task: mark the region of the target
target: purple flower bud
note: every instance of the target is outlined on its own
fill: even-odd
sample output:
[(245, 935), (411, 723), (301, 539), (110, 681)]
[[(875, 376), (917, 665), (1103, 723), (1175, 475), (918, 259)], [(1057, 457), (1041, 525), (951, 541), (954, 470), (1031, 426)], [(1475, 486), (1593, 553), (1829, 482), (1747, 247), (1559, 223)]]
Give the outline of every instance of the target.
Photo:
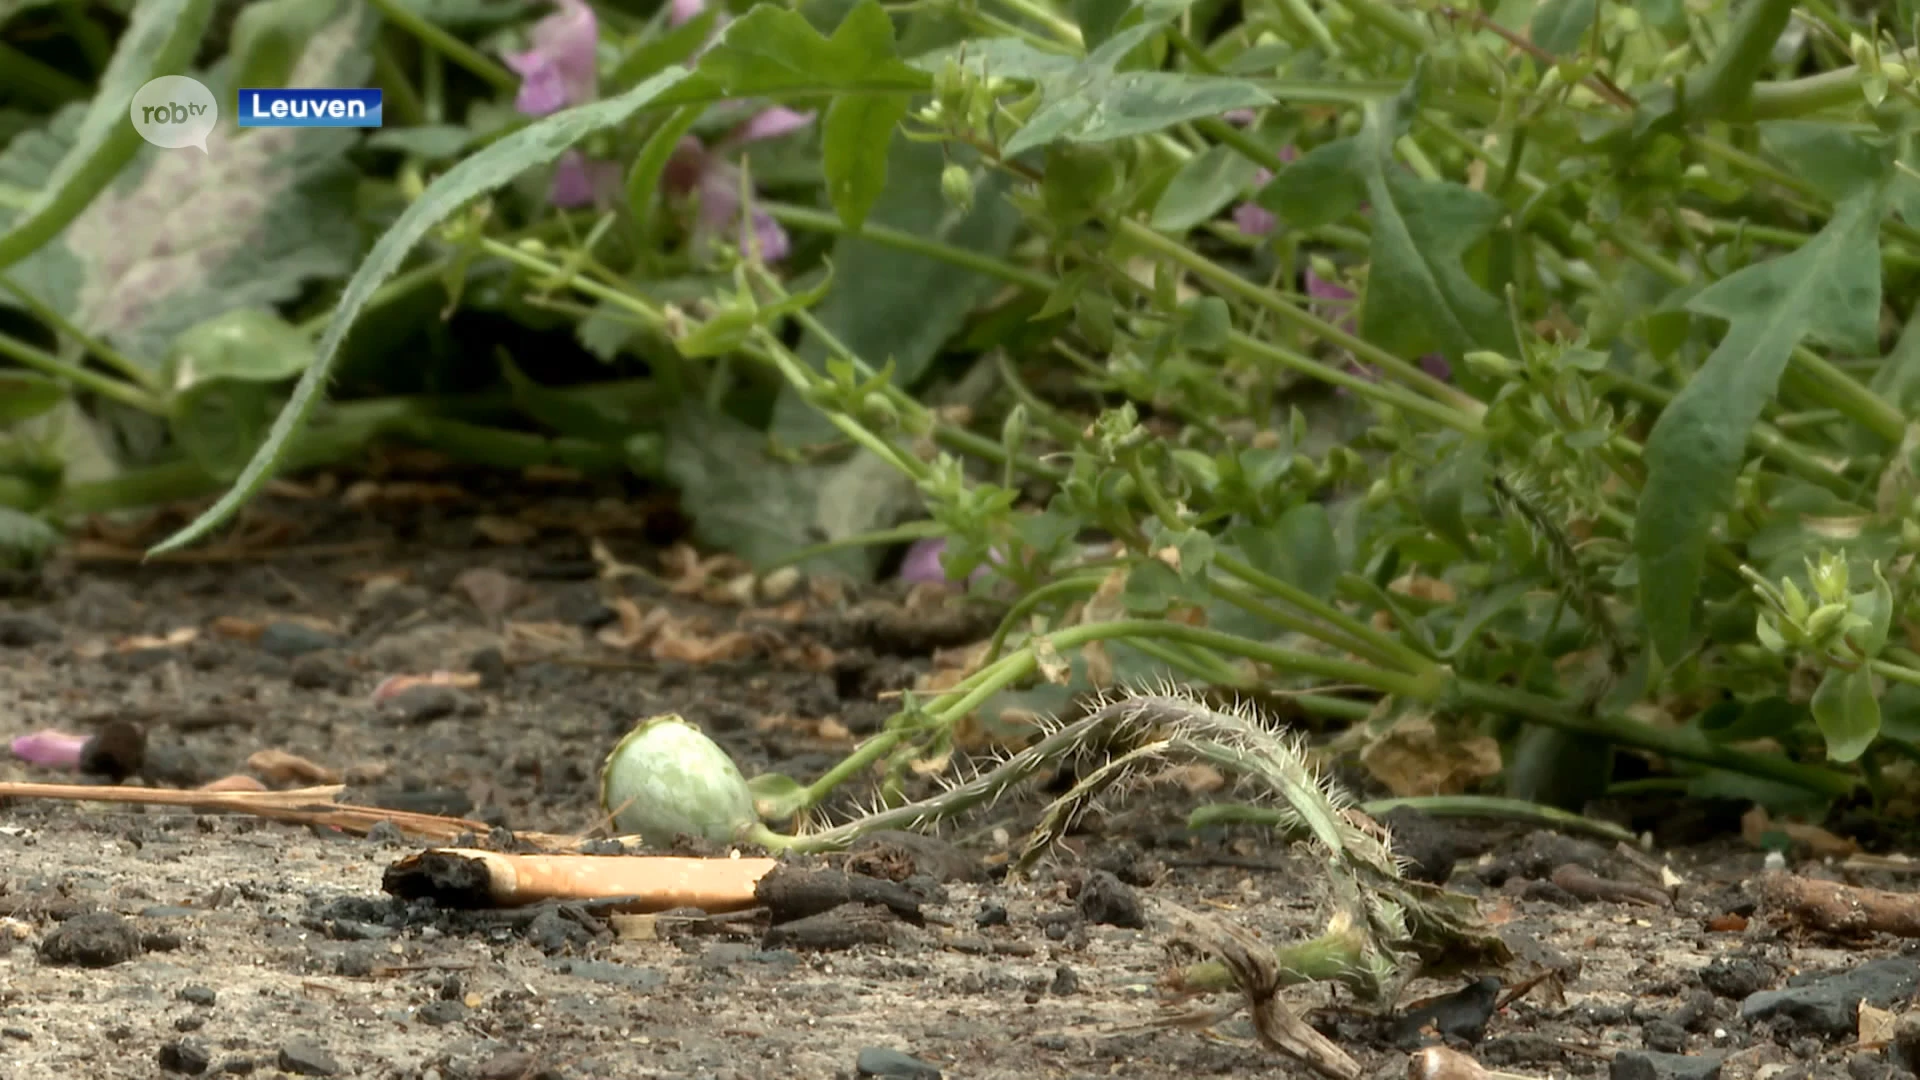
[[(898, 575), (901, 580), (914, 584), (941, 583), (956, 585), (961, 583), (948, 575), (943, 564), (943, 558), (948, 542), (946, 537), (933, 537), (920, 540), (911, 545), (903, 561)], [(968, 582), (976, 581), (990, 573), (990, 566), (980, 565), (968, 575)], [(1001, 553), (996, 551), (991, 554), (991, 562), (996, 565), (1004, 561)]]
[(78, 770), (83, 751), (90, 740), (87, 736), (68, 734), (52, 729), (43, 730), (14, 738), (11, 743), (11, 752), (17, 758), (39, 767), (69, 771)]

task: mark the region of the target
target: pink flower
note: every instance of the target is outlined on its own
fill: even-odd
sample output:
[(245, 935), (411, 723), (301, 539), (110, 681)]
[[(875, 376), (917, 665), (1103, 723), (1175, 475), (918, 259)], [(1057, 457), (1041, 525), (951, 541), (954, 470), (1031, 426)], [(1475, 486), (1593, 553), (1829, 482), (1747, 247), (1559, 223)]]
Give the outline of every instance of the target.
[(88, 736), (68, 734), (51, 729), (43, 730), (14, 738), (11, 743), (11, 752), (18, 759), (40, 767), (70, 771), (78, 770), (83, 751), (90, 740)]
[[(1267, 236), (1278, 227), (1277, 215), (1250, 199), (1237, 205), (1233, 212), (1233, 219), (1237, 228), (1246, 236)], [(1263, 188), (1273, 180), (1274, 175), (1272, 171), (1263, 167), (1256, 170), (1253, 180), (1253, 187), (1256, 192)], [(1297, 156), (1295, 149), (1291, 144), (1280, 148), (1278, 156), (1283, 163), (1291, 163)], [(1252, 122), (1251, 110), (1244, 110), (1249, 113), (1245, 121), (1233, 121), (1242, 124)]]
[(594, 100), (598, 95), (597, 72), (598, 30), (596, 16), (584, 0), (553, 0), (559, 10), (536, 23), (528, 33), (532, 47), (523, 52), (504, 54), (505, 63), (523, 79), (515, 104), (517, 111), (532, 116), (543, 116), (567, 107)]
[[(915, 584), (941, 583), (959, 585), (959, 581), (950, 577), (944, 567), (943, 558), (948, 542), (945, 537), (932, 537), (917, 541), (910, 547), (903, 560), (898, 576), (903, 581)], [(968, 575), (967, 582), (974, 582), (992, 571), (989, 565), (980, 565)], [(992, 561), (997, 564), (1001, 561), (999, 553), (995, 552)]]
[[(529, 32), (531, 49), (504, 54), (505, 63), (523, 78), (514, 107), (523, 114), (539, 117), (598, 98), (597, 58), (598, 32), (596, 16), (584, 0), (553, 0), (559, 10), (537, 22)], [(566, 209), (609, 202), (618, 190), (620, 173), (617, 163), (594, 161), (577, 149), (569, 149), (557, 163), (548, 202)]]
[(782, 227), (763, 211), (753, 207), (749, 215), (742, 215), (741, 169), (729, 159), (730, 153), (743, 144), (785, 136), (811, 123), (814, 116), (775, 106), (756, 113), (728, 135), (709, 146), (696, 136), (686, 136), (679, 142), (664, 171), (662, 187), (670, 196), (695, 199), (698, 209), (693, 231), (694, 245), (698, 250), (717, 236), (737, 231), (741, 254), (750, 256), (756, 245), (763, 262), (778, 262), (790, 252), (790, 240)]

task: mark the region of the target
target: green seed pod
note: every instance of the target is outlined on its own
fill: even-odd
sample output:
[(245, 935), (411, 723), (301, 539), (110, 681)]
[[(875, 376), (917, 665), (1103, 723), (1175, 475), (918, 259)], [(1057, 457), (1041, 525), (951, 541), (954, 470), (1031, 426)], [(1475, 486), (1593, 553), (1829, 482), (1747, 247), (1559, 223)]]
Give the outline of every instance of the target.
[(964, 166), (957, 164), (948, 164), (941, 174), (941, 188), (943, 197), (949, 207), (964, 215), (972, 209), (974, 188), (971, 172)]
[(641, 835), (649, 847), (669, 848), (681, 834), (717, 843), (730, 843), (758, 823), (751, 794), (742, 773), (727, 754), (695, 726), (673, 713), (644, 719), (608, 754), (601, 775), (601, 805), (621, 833)]

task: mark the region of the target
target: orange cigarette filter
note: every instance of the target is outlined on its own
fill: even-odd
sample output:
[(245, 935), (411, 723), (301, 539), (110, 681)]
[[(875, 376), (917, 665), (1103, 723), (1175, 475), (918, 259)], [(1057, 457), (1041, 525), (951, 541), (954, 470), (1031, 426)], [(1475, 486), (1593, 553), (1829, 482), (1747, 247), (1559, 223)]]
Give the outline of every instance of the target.
[(665, 856), (603, 856), (552, 854), (508, 854), (477, 849), (441, 848), (421, 854), (467, 859), (486, 868), (492, 900), (503, 906), (518, 906), (551, 899), (589, 900), (636, 897), (629, 909), (644, 913), (692, 906), (713, 913), (756, 907), (755, 885), (779, 864), (772, 858), (708, 858)]

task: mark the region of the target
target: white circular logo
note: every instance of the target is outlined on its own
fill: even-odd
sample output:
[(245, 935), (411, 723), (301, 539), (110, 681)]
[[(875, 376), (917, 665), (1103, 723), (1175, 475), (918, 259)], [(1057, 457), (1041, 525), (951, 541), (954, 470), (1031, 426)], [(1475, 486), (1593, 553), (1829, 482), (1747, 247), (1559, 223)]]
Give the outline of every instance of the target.
[(168, 75), (150, 80), (133, 95), (130, 107), (130, 118), (139, 135), (150, 144), (170, 149), (195, 146), (208, 153), (206, 141), (218, 122), (219, 110), (215, 96), (204, 84), (186, 76)]

